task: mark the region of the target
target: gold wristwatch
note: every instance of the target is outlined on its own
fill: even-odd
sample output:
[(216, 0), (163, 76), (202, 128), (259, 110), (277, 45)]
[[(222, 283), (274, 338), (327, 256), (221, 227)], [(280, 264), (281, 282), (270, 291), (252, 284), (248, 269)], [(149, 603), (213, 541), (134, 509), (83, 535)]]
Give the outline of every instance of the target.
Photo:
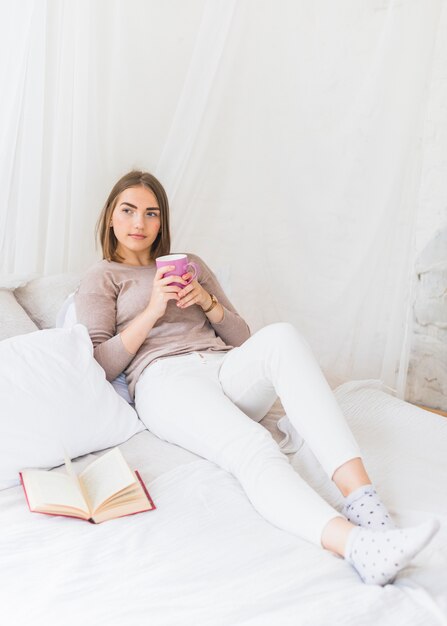
[(218, 300), (217, 299), (214, 295), (210, 293), (211, 301), (211, 305), (205, 310), (204, 308), (204, 313), (208, 313), (209, 312), (218, 304)]

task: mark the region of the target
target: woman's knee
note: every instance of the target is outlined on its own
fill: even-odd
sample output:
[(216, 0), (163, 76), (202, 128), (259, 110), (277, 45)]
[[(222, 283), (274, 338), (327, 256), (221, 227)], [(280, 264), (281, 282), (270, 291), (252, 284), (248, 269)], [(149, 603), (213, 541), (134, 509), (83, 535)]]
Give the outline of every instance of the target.
[(304, 336), (300, 333), (294, 325), (288, 322), (277, 322), (268, 325), (259, 331), (260, 332), (264, 331), (264, 336), (266, 340), (270, 341), (273, 345), (296, 346), (296, 344), (306, 345), (308, 348), (308, 343)]

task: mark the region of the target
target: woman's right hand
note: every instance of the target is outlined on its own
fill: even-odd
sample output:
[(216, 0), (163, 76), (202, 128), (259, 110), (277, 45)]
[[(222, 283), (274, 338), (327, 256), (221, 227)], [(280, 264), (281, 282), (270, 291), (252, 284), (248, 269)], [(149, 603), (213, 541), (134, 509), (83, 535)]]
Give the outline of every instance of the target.
[(179, 287), (168, 283), (177, 282), (185, 285), (188, 283), (180, 277), (171, 275), (167, 277), (163, 277), (165, 273), (173, 270), (176, 266), (165, 266), (157, 269), (154, 278), (152, 292), (150, 301), (146, 309), (147, 313), (156, 320), (162, 317), (165, 313), (169, 300), (174, 300), (178, 301), (178, 292), (182, 289)]

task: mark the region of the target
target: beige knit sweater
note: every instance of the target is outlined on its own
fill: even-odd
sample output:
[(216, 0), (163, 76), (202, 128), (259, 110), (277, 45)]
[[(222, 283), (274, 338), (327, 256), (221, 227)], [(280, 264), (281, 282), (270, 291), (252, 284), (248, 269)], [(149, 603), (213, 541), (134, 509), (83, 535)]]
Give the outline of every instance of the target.
[(189, 259), (200, 265), (198, 280), (206, 291), (215, 295), (224, 308), (224, 316), (221, 322), (211, 324), (202, 309), (195, 304), (181, 311), (173, 301), (169, 301), (164, 316), (158, 320), (135, 355), (126, 351), (119, 334), (149, 303), (156, 266), (134, 266), (103, 260), (95, 264), (86, 272), (75, 295), (75, 303), (78, 322), (87, 326), (94, 348), (94, 357), (105, 370), (107, 379), (111, 381), (124, 371), (128, 382), (130, 397), (134, 397), (136, 383), (143, 369), (159, 358), (196, 351), (227, 351), (242, 344), (250, 335), (249, 327), (232, 306), (209, 267), (196, 255), (188, 254)]

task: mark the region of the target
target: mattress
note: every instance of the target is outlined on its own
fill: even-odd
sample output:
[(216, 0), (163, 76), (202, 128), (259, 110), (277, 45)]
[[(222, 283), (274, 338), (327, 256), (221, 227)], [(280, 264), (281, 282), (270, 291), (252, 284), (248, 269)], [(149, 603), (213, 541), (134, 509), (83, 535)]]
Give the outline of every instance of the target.
[[(245, 495), (237, 480), (214, 464), (143, 430), (120, 447), (129, 464), (140, 472), (156, 504), (157, 510), (93, 525), (74, 519), (29, 513), (21, 486), (0, 492), (0, 613), (5, 626), (71, 624), (138, 626), (148, 623), (152, 626), (255, 626), (292, 625), (433, 626), (447, 623), (447, 460), (447, 419), (398, 400), (386, 392), (378, 381), (361, 381), (344, 384), (334, 392), (363, 451), (365, 464), (380, 494), (400, 524), (414, 524), (434, 516), (441, 521), (441, 530), (430, 545), (400, 574), (394, 584), (383, 587), (364, 585), (350, 565), (340, 558), (271, 525), (258, 514)], [(278, 403), (262, 422), (288, 453), (292, 465), (332, 504), (340, 509), (341, 498), (304, 442), (290, 426)], [(78, 472), (98, 455), (88, 455), (73, 462)]]

